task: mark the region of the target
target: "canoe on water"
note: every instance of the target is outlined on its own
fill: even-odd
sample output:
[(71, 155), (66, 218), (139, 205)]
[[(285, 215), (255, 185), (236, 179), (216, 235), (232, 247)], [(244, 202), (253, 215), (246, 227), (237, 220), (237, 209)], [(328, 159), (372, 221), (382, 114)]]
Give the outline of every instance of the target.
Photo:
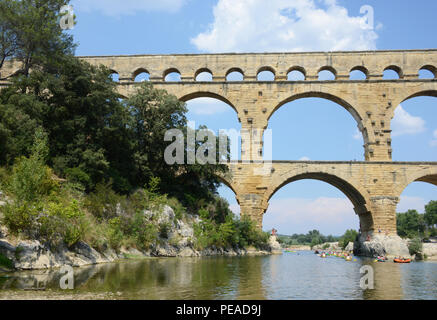
[(410, 263), (411, 261), (411, 259), (403, 259), (395, 258), (394, 261), (396, 263)]

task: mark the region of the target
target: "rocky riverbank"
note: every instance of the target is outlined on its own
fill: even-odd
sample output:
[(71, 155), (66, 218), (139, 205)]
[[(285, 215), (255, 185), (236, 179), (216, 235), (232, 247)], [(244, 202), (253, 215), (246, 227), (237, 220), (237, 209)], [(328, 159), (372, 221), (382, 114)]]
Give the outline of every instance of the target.
[[(384, 235), (375, 235), (369, 236), (360, 234), (354, 243), (350, 242), (344, 249), (346, 251), (353, 251), (354, 255), (359, 256), (371, 257), (386, 256), (390, 259), (400, 256), (411, 258), (408, 247), (408, 241), (401, 238), (395, 235), (388, 236)], [(313, 247), (313, 250), (342, 251), (344, 250), (339, 245), (338, 241), (321, 244)]]
[(422, 254), (424, 259), (431, 261), (437, 261), (437, 243), (423, 243)]
[[(5, 227), (0, 228), (0, 254), (8, 260), (13, 269), (20, 270), (25, 270), (55, 268), (65, 265), (69, 265), (77, 267), (95, 264), (112, 262), (121, 259), (144, 257), (196, 257), (221, 255), (225, 256), (258, 255), (277, 254), (281, 253), (281, 248), (275, 237), (271, 237), (268, 244), (262, 249), (252, 247), (242, 248), (221, 248), (213, 247), (197, 251), (193, 245), (194, 233), (193, 225), (201, 220), (197, 217), (187, 215), (184, 220), (176, 219), (173, 209), (166, 205), (158, 218), (158, 223), (167, 223), (169, 227), (166, 237), (160, 239), (148, 251), (140, 251), (135, 248), (122, 248), (117, 252), (108, 248), (99, 252), (86, 243), (81, 241), (69, 248), (64, 245), (56, 247), (50, 247), (37, 240), (28, 240), (18, 239), (10, 235)], [(0, 266), (4, 271), (6, 266)], [(151, 211), (145, 214), (153, 214)]]
[(373, 235), (367, 235), (361, 234), (354, 243), (354, 247), (353, 250), (355, 255), (365, 256), (369, 257), (386, 256), (390, 259), (401, 256), (407, 258), (411, 258), (408, 247), (408, 242), (396, 235), (381, 235), (377, 234)]
[[(400, 256), (413, 259), (420, 260), (437, 261), (437, 243), (423, 243), (422, 251), (418, 254), (411, 256), (408, 248), (409, 240), (403, 239), (398, 236), (375, 235), (368, 238), (366, 236), (360, 235), (358, 239), (354, 243), (350, 242), (348, 244), (344, 249), (344, 251), (353, 251), (355, 255), (360, 256), (373, 257), (382, 256), (386, 256), (390, 259)], [(338, 242), (328, 242), (313, 247), (312, 250), (342, 251), (343, 249), (339, 246)]]

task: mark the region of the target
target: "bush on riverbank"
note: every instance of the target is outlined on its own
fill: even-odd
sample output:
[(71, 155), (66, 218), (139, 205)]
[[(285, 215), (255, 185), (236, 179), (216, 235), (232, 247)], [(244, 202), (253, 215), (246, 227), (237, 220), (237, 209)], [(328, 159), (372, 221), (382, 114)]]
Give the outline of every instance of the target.
[(410, 255), (414, 255), (421, 254), (423, 251), (423, 245), (421, 239), (416, 237), (410, 241), (409, 240), (408, 247)]
[(338, 242), (340, 247), (344, 250), (349, 243), (352, 242), (352, 243), (357, 239), (358, 235), (358, 231), (357, 231), (353, 229), (347, 229), (343, 236), (341, 236)]
[(62, 241), (71, 246), (84, 238), (87, 222), (79, 200), (72, 197), (73, 193), (69, 189), (73, 187), (68, 184), (62, 186), (54, 176), (51, 169), (45, 165), (45, 159), (48, 153), (46, 133), (41, 128), (35, 132), (34, 147), (29, 157), (22, 157), (17, 160), (12, 168), (11, 176), (4, 178), (3, 187), (11, 198), (1, 209), (3, 213), (3, 222), (14, 235), (20, 234), (27, 238), (39, 238), (44, 241), (56, 244)]
[(253, 222), (247, 218), (237, 219), (229, 209), (229, 211), (224, 218), (224, 222), (220, 223), (210, 216), (210, 213), (205, 209), (201, 209), (199, 212), (202, 221), (194, 226), (195, 236), (197, 240), (195, 244), (196, 249), (201, 250), (214, 246), (219, 247), (224, 247), (243, 248), (249, 246), (253, 246), (257, 248), (262, 248), (268, 243), (269, 234), (258, 229), (257, 229)]

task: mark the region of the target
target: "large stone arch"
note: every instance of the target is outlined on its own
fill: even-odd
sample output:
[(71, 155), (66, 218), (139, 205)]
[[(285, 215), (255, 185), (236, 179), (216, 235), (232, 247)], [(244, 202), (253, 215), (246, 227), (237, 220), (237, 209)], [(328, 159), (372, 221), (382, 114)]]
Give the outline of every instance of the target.
[(235, 111), (238, 121), (241, 122), (240, 114), (238, 109), (236, 105), (227, 98), (220, 94), (216, 93), (212, 91), (205, 91), (201, 90), (203, 91), (197, 91), (187, 92), (176, 94), (177, 98), (182, 101), (185, 102), (198, 98), (211, 98), (216, 99), (225, 103)]
[(410, 99), (412, 99), (418, 97), (422, 97), (426, 96), (431, 97), (437, 97), (437, 89), (432, 89), (430, 90), (418, 91), (413, 93), (402, 100), (401, 103)]
[(313, 90), (295, 94), (281, 100), (271, 111), (267, 116), (267, 121), (269, 121), (273, 114), (283, 106), (288, 103), (301, 99), (306, 98), (319, 98), (328, 100), (337, 104), (344, 108), (353, 118), (357, 123), (357, 125), (363, 137), (364, 144), (367, 144), (369, 140), (369, 134), (367, 130), (367, 127), (364, 122), (364, 117), (357, 109), (353, 107), (352, 103), (348, 102), (346, 99), (339, 97), (339, 95), (327, 92)]
[(372, 230), (373, 226), (373, 221), (369, 204), (366, 198), (366, 193), (359, 184), (353, 183), (346, 178), (341, 177), (335, 173), (327, 171), (312, 171), (302, 170), (300, 173), (295, 171), (290, 174), (284, 173), (276, 176), (272, 175), (272, 181), (270, 186), (266, 191), (263, 202), (263, 207), (267, 210), (269, 201), (275, 193), (288, 184), (300, 180), (311, 179), (325, 182), (333, 186), (342, 192), (351, 202), (353, 204), (355, 213), (359, 216), (361, 228), (366, 231)]
[(179, 96), (177, 96), (180, 101), (186, 102), (193, 99), (200, 98), (211, 98), (219, 100), (227, 104), (238, 114), (238, 111), (236, 107), (230, 100), (223, 96), (219, 94), (215, 93), (211, 91), (192, 91), (194, 92), (187, 93), (183, 93), (183, 95)]
[(216, 174), (217, 178), (219, 179), (221, 183), (228, 187), (230, 189), (231, 189), (234, 194), (238, 204), (240, 205), (240, 196), (239, 198), (240, 192), (237, 186), (234, 185), (232, 178), (229, 172), (228, 173), (220, 174)]
[(396, 91), (393, 95), (391, 103), (392, 108), (391, 113), (391, 120), (394, 116), (394, 113), (396, 108), (402, 103), (408, 100), (419, 97), (437, 97), (437, 81), (430, 79), (425, 83), (418, 86), (410, 86), (403, 88), (403, 90)]
[(437, 167), (433, 165), (434, 166), (430, 166), (419, 168), (412, 168), (405, 171), (404, 175), (404, 179), (397, 182), (394, 186), (394, 193), (399, 199), (403, 192), (407, 187), (409, 185), (414, 182), (424, 182), (432, 184), (437, 186)]

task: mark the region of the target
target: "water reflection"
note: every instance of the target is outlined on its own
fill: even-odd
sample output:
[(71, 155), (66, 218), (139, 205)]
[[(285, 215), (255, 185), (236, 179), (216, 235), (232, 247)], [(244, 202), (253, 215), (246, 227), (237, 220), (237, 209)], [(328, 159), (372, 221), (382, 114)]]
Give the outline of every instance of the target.
[(402, 277), (401, 271), (400, 269), (401, 265), (389, 262), (376, 262), (366, 259), (363, 264), (369, 265), (373, 268), (374, 272), (374, 290), (365, 290), (363, 293), (363, 298), (367, 300), (384, 300), (403, 299), (404, 297), (403, 290), (401, 285)]
[[(156, 258), (90, 266), (81, 268), (75, 268), (75, 289), (68, 292), (68, 298), (96, 297), (126, 299), (249, 299), (254, 300), (271, 299), (437, 299), (437, 263), (413, 263), (406, 265), (395, 264), (390, 262), (378, 263), (370, 259), (357, 259), (352, 262), (333, 257), (322, 259), (310, 252), (300, 252), (274, 256), (244, 257), (165, 258)], [(30, 297), (41, 298), (48, 292), (55, 294), (55, 298), (67, 297), (67, 293), (59, 288), (59, 280), (62, 275), (56, 269), (43, 271), (23, 272), (0, 275), (0, 298), (15, 297), (19, 298), (26, 289), (46, 288), (46, 291), (33, 291)], [(375, 285), (374, 290), (362, 290), (359, 285), (361, 276), (360, 269), (364, 264), (374, 267)]]

